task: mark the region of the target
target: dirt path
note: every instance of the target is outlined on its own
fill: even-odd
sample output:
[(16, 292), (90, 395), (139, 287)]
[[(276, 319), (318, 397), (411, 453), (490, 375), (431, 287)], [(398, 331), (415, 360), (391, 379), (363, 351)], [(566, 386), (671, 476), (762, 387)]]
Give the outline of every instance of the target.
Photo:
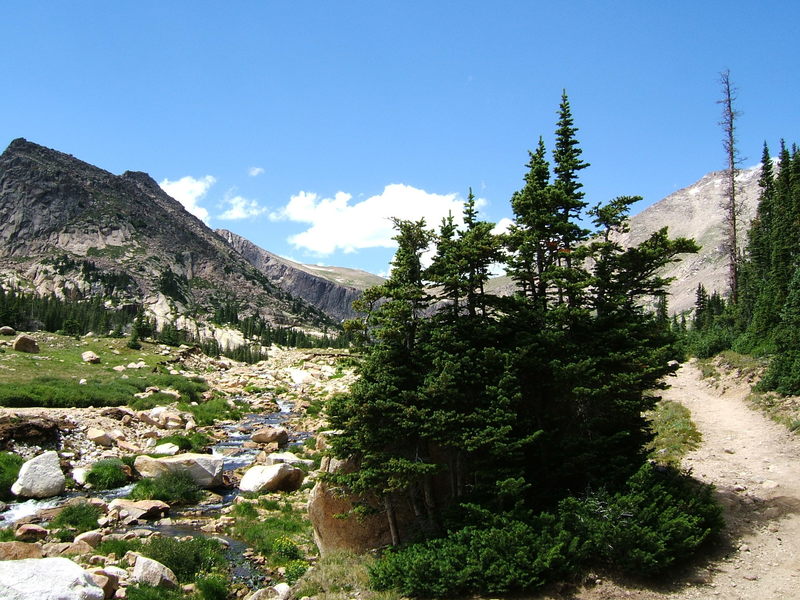
[(693, 598), (714, 597), (725, 599), (800, 599), (800, 437), (747, 407), (744, 401), (750, 390), (747, 382), (727, 380), (715, 388), (700, 379), (698, 370), (690, 365), (683, 365), (664, 397), (681, 403), (691, 410), (693, 419), (704, 437), (701, 447), (686, 457), (684, 464), (697, 478), (715, 485), (725, 509), (729, 546), (722, 555), (711, 563), (707, 572), (698, 574), (696, 578), (710, 583), (700, 589), (686, 590), (675, 597)]
[(715, 387), (701, 378), (698, 370), (690, 364), (682, 366), (663, 397), (681, 403), (691, 410), (693, 419), (704, 437), (700, 448), (686, 457), (684, 464), (698, 479), (714, 485), (723, 508), (726, 524), (723, 542), (712, 554), (678, 575), (675, 580), (644, 587), (630, 582), (601, 580), (573, 592), (545, 596), (540, 600), (614, 600), (624, 598), (634, 600), (800, 600), (800, 437), (747, 407), (745, 399), (751, 388), (746, 381), (727, 380)]

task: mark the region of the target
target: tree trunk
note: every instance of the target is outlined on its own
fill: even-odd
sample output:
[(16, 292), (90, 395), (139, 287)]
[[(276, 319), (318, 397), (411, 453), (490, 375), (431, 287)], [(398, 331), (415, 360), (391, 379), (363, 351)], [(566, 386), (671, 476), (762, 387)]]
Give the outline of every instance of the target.
[(387, 494), (384, 498), (384, 506), (390, 531), (391, 538), (393, 546), (397, 546), (400, 544), (400, 540), (397, 525), (394, 505), (390, 494)]

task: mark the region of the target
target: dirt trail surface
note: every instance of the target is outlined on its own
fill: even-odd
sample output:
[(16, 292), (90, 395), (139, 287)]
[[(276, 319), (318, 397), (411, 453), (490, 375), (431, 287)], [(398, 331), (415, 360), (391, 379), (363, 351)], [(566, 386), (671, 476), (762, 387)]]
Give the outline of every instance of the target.
[(701, 446), (685, 458), (683, 464), (695, 477), (716, 487), (718, 498), (723, 507), (726, 526), (722, 542), (705, 557), (670, 581), (661, 582), (653, 586), (642, 586), (629, 582), (600, 580), (577, 591), (541, 599), (610, 600), (620, 598), (639, 600), (688, 600), (693, 599), (748, 600), (800, 600), (800, 437), (747, 406), (745, 399), (750, 391), (750, 383), (727, 377), (716, 383), (701, 379), (699, 371), (691, 364), (685, 364), (670, 381), (671, 388), (662, 394), (665, 399), (680, 402), (692, 411), (692, 417), (703, 437)]

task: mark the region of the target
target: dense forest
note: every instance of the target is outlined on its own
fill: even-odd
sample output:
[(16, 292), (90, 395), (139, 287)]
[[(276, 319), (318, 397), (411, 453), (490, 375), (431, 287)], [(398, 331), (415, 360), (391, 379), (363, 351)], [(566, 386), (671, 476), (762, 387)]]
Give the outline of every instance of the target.
[(800, 214), (800, 151), (794, 146), (791, 150), (782, 142), (777, 161), (773, 161), (765, 144), (762, 157), (761, 192), (756, 217), (748, 234), (745, 250), (737, 259), (738, 285), (737, 294), (708, 293), (702, 286), (698, 287), (694, 313), (689, 323), (675, 322), (675, 329), (684, 331), (689, 352), (701, 357), (708, 357), (724, 350), (731, 349), (741, 353), (770, 358), (768, 370), (759, 385), (763, 390), (773, 390), (786, 394), (800, 394), (800, 221), (794, 216)]
[[(461, 227), (447, 217), (434, 232), (422, 221), (395, 220), (398, 247), (387, 282), (367, 291), (360, 304), (366, 318), (349, 326), (360, 334), (365, 353), (358, 382), (329, 405), (330, 424), (344, 433), (331, 439), (334, 454), (357, 462), (358, 470), (329, 475), (330, 482), (361, 499), (353, 511), (384, 514), (394, 547), (372, 569), (373, 585), (419, 596), (525, 591), (592, 566), (605, 565), (639, 575), (655, 574), (688, 556), (720, 526), (719, 513), (707, 489), (673, 470), (647, 463), (644, 447), (653, 436), (642, 413), (654, 407), (666, 376), (675, 371), (681, 354), (679, 338), (662, 315), (643, 306), (663, 303), (668, 281), (658, 275), (661, 267), (698, 248), (690, 239), (670, 239), (666, 230), (657, 231), (638, 247), (624, 248), (614, 240), (625, 229), (628, 210), (637, 197), (621, 196), (589, 208), (578, 174), (589, 165), (583, 159), (566, 93), (561, 100), (551, 164), (542, 138), (529, 157), (523, 187), (510, 198), (515, 221), (507, 234), (495, 235), (494, 224), (479, 220), (472, 192), (466, 202)], [(498, 263), (514, 278), (519, 292), (503, 298), (485, 293), (485, 283)], [(431, 266), (423, 266), (423, 253), (434, 251)]]

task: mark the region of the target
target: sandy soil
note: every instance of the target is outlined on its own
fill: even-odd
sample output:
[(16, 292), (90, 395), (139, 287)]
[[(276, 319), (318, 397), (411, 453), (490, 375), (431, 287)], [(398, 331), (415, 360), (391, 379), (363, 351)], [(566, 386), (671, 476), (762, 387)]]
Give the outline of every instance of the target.
[(715, 598), (722, 600), (800, 600), (800, 437), (749, 408), (744, 401), (751, 388), (747, 382), (728, 379), (715, 386), (701, 379), (697, 368), (684, 364), (671, 381), (672, 388), (663, 393), (664, 398), (680, 402), (690, 409), (694, 420), (703, 437), (701, 446), (685, 458), (684, 465), (696, 477), (715, 486), (719, 500), (723, 506), (726, 525), (723, 541), (709, 555), (671, 581), (666, 581), (647, 587), (622, 581), (602, 581), (572, 593), (568, 592), (547, 598), (573, 598), (577, 600), (607, 600), (619, 598), (632, 598), (638, 600), (681, 600)]

